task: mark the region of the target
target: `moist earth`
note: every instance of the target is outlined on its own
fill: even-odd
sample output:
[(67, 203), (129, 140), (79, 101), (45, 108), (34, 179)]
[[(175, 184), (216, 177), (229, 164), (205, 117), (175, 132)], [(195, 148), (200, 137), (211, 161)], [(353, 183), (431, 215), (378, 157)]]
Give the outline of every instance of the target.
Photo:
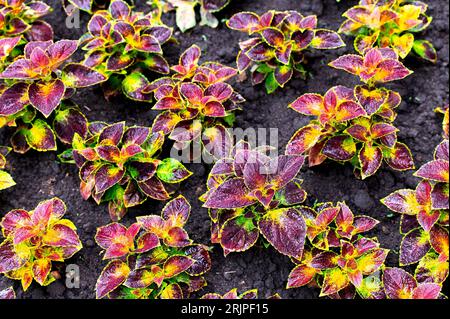
[[(19, 283), (0, 277), (0, 290), (13, 284), (19, 298), (95, 298), (95, 283), (105, 264), (93, 239), (97, 228), (110, 222), (106, 205), (97, 206), (92, 200), (84, 201), (78, 192), (79, 182), (76, 166), (58, 163), (56, 152), (44, 153), (30, 151), (26, 155), (12, 154), (8, 156), (10, 171), (18, 185), (0, 193), (0, 217), (13, 208), (33, 209), (38, 202), (57, 195), (66, 202), (68, 209), (67, 215), (77, 226), (84, 248), (66, 263), (80, 266), (80, 288), (67, 289), (62, 278), (46, 288), (33, 283), (27, 292), (23, 293)], [(388, 88), (398, 91), (403, 98), (396, 124), (400, 130), (398, 138), (410, 147), (417, 167), (432, 159), (434, 147), (442, 140), (441, 116), (433, 112), (434, 108), (448, 103), (449, 11), (448, 1), (429, 0), (429, 13), (434, 19), (429, 28), (419, 36), (434, 42), (439, 58), (435, 65), (412, 57), (406, 59), (404, 64), (415, 72), (405, 79), (388, 84)], [(327, 162), (318, 167), (302, 169), (301, 176), (308, 194), (307, 205), (319, 201), (346, 201), (355, 214), (366, 214), (382, 222), (368, 235), (378, 237), (382, 247), (391, 249), (386, 262), (390, 266), (398, 266), (398, 254), (401, 237), (398, 231), (400, 215), (391, 213), (379, 200), (398, 188), (414, 188), (418, 181), (410, 172), (397, 172), (383, 165), (376, 175), (362, 181), (355, 178), (350, 165), (341, 165), (334, 162)], [(323, 93), (329, 88), (336, 85), (352, 86), (358, 83), (355, 77), (327, 66), (328, 62), (345, 53), (354, 53), (351, 38), (344, 38), (348, 46), (338, 50), (314, 51), (309, 54), (307, 68), (310, 72), (306, 80), (294, 79), (283, 89), (268, 96), (262, 86), (252, 87), (249, 80), (232, 84), (247, 99), (242, 112), (237, 114), (235, 126), (242, 128), (279, 128), (279, 152), (297, 129), (309, 122), (309, 118), (287, 108), (288, 104), (302, 94), (309, 92)], [(255, 247), (246, 252), (229, 254), (226, 259), (220, 246), (214, 246), (211, 252), (212, 268), (206, 275), (208, 285), (196, 297), (208, 292), (224, 293), (235, 287), (241, 292), (257, 287), (261, 299), (277, 293), (283, 298), (317, 298), (319, 293), (317, 286), (285, 290), (288, 273), (294, 266), (290, 259), (278, 253), (272, 248)], [(199, 45), (203, 51), (202, 61), (216, 61), (234, 67), (239, 41), (246, 38), (245, 34), (227, 29), (222, 22), (217, 29), (199, 26), (185, 33), (174, 32), (179, 44), (166, 46), (163, 51), (171, 64), (176, 63), (181, 52), (193, 44)], [(264, 12), (271, 9), (282, 10), (296, 10), (306, 15), (315, 14), (319, 19), (319, 27), (337, 30), (343, 19), (340, 14), (358, 2), (343, 0), (338, 3), (334, 0), (232, 0), (229, 6), (217, 15), (220, 21), (240, 11)], [(89, 119), (111, 122), (126, 120), (127, 124), (150, 125), (158, 112), (150, 110), (152, 104), (139, 103), (120, 97), (106, 101), (99, 88), (79, 90), (74, 98)], [(209, 217), (198, 198), (205, 190), (205, 182), (210, 166), (201, 164), (187, 164), (195, 174), (181, 185), (178, 192), (186, 196), (192, 205), (192, 212), (186, 228), (195, 241), (211, 246)], [(66, 17), (58, 0), (48, 0), (55, 11), (44, 19), (53, 25), (56, 39), (78, 39), (85, 31), (88, 15), (81, 14), (81, 28), (67, 29), (65, 22)], [(159, 214), (163, 204), (148, 199), (145, 204), (129, 211), (123, 222), (130, 225), (138, 215)], [(11, 131), (3, 129), (0, 134), (0, 145), (7, 143)], [(165, 16), (167, 25), (174, 26), (174, 15)], [(64, 277), (64, 264), (55, 265)], [(145, 1), (137, 0), (139, 9), (145, 8)]]

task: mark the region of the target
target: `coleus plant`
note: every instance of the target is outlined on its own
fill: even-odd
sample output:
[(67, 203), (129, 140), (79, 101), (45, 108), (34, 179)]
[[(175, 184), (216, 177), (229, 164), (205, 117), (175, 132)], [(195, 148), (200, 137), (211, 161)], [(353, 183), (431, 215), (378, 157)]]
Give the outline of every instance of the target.
[(10, 174), (4, 170), (6, 166), (7, 162), (6, 161), (6, 156), (10, 151), (12, 149), (8, 148), (10, 147), (0, 146), (0, 190), (4, 190), (5, 189), (13, 186), (16, 184)]
[(150, 14), (145, 14), (141, 12), (134, 12), (126, 2), (121, 0), (113, 0), (107, 10), (97, 11), (91, 18), (88, 24), (88, 31), (80, 40), (82, 47), (86, 52), (83, 64), (104, 74), (109, 80), (104, 88), (106, 97), (119, 93), (123, 77), (137, 68), (145, 68), (157, 73), (164, 74), (169, 73), (169, 65), (163, 56), (162, 45), (172, 38), (172, 30)]
[(33, 211), (27, 211), (23, 209), (16, 209), (11, 211), (4, 216), (0, 224), (5, 239), (0, 245), (0, 273), (11, 279), (20, 280), (24, 291), (28, 289), (34, 279), (40, 286), (46, 286), (56, 280), (56, 273), (52, 273), (52, 262), (62, 262), (71, 257), (83, 247), (77, 234), (75, 225), (69, 219), (62, 219), (67, 209), (64, 203), (59, 197), (41, 202)]
[(51, 122), (39, 117), (35, 111), (30, 111), (27, 109), (12, 116), (0, 117), (0, 127), (5, 126), (17, 127), (15, 131), (10, 140), (15, 152), (24, 154), (31, 149), (39, 151), (48, 151), (57, 149), (57, 139), (67, 145), (71, 145), (75, 133), (83, 136), (87, 134), (88, 126), (87, 119), (76, 104), (69, 100), (63, 100), (53, 114)]
[(385, 294), (388, 299), (438, 299), (445, 298), (441, 292), (442, 286), (432, 282), (425, 282), (419, 283), (411, 274), (400, 268), (385, 268), (383, 274), (383, 283)]
[[(258, 299), (258, 291), (259, 290), (255, 289), (248, 290), (240, 294), (238, 292), (237, 288), (234, 288), (222, 295), (218, 293), (208, 293), (202, 296), (200, 299), (229, 299), (227, 300), (236, 299)], [(281, 299), (281, 298), (278, 293), (273, 295), (267, 298), (268, 299)]]
[(157, 102), (152, 109), (163, 111), (155, 119), (152, 126), (152, 132), (162, 131), (171, 139), (175, 141), (179, 149), (184, 148), (199, 137), (201, 133), (205, 133), (205, 138), (210, 140), (209, 135), (219, 131), (223, 133), (224, 129), (223, 125), (231, 124), (234, 119), (234, 111), (240, 109), (238, 105), (246, 100), (226, 82), (238, 73), (235, 69), (216, 62), (205, 62), (199, 65), (201, 50), (197, 45), (193, 45), (180, 55), (179, 64), (171, 67), (174, 74), (170, 77), (165, 77), (158, 79), (151, 83), (147, 79), (142, 73), (133, 73), (125, 79), (123, 84), (126, 95), (133, 99), (141, 101), (150, 101), (153, 94)]
[(293, 136), (286, 146), (286, 154), (308, 154), (309, 166), (318, 165), (329, 159), (343, 163), (350, 162), (354, 167), (355, 175), (363, 179), (376, 173), (384, 160), (391, 168), (402, 171), (415, 168), (410, 149), (404, 144), (397, 141), (397, 128), (393, 125), (396, 115), (395, 109), (401, 104), (401, 97), (397, 92), (375, 86), (379, 83), (383, 83), (404, 78), (411, 73), (398, 59), (398, 55), (391, 49), (387, 48), (381, 49), (375, 48), (368, 51), (364, 56), (352, 55), (345, 55), (330, 63), (332, 67), (344, 70), (358, 76), (364, 84), (351, 88), (343, 86), (336, 86), (328, 90), (324, 96), (312, 93), (304, 94), (289, 106), (301, 114), (316, 117), (310, 123), (298, 130)]
[(215, 29), (218, 26), (219, 22), (213, 14), (225, 8), (229, 4), (230, 0), (149, 0), (148, 3), (163, 13), (166, 13), (175, 10), (176, 12), (176, 23), (181, 32), (184, 32), (196, 26), (196, 16), (195, 9), (197, 5), (200, 5), (200, 12), (201, 20), (200, 25), (206, 25)]
[(0, 300), (5, 300), (16, 299), (16, 295), (14, 290), (13, 287), (9, 287), (5, 289), (0, 291)]
[(44, 2), (40, 1), (16, 0), (0, 0), (0, 38), (9, 38), (23, 35), (27, 41), (47, 41), (53, 39), (53, 30), (51, 26), (40, 18), (48, 14), (53, 9)]
[(419, 263), (416, 270), (416, 277), (419, 282), (430, 281), (441, 284), (447, 277), (449, 265), (449, 236), (448, 232), (449, 218), (449, 144), (448, 135), (444, 134), (444, 139), (436, 148), (434, 152), (434, 159), (419, 168), (414, 175), (422, 179), (418, 184), (415, 190), (407, 189), (401, 189), (394, 192), (380, 201), (391, 210), (401, 214), (400, 233), (404, 235), (400, 248), (400, 266)]
[(436, 110), (444, 113), (443, 130), (444, 140), (436, 147), (433, 160), (425, 164), (416, 171), (415, 176), (422, 178), (415, 190), (405, 189), (398, 190), (382, 199), (382, 203), (395, 212), (402, 214), (400, 225), (400, 231), (404, 236), (400, 248), (400, 266), (417, 264), (414, 276), (399, 268), (386, 269), (383, 278), (386, 295), (393, 299), (430, 299), (445, 298), (440, 291), (449, 274), (449, 236), (448, 232), (449, 218), (449, 151), (448, 128), (448, 105)]
[(148, 197), (161, 201), (168, 200), (173, 192), (174, 186), (178, 183), (189, 177), (192, 173), (186, 169), (182, 163), (172, 158), (158, 159), (157, 156), (164, 142), (164, 135), (160, 132), (152, 133), (148, 127), (136, 126), (127, 127), (124, 121), (109, 125), (102, 122), (94, 122), (89, 124), (85, 137), (75, 134), (71, 148), (59, 156), (62, 161), (75, 163), (79, 169), (80, 185), (81, 196), (86, 200), (91, 197), (99, 204), (106, 201), (112, 221), (119, 221), (126, 213), (128, 208), (142, 204)]
[(267, 242), (284, 255), (300, 258), (302, 254), (306, 233), (306, 227), (304, 219), (295, 206), (303, 202), (306, 198), (306, 193), (301, 187), (301, 181), (297, 177), (304, 161), (304, 157), (293, 155), (284, 155), (276, 157), (270, 157), (266, 155), (265, 148), (259, 149), (251, 149), (249, 144), (241, 141), (235, 147), (228, 156), (218, 160), (211, 170), (207, 182), (208, 190), (200, 199), (205, 202), (203, 206), (209, 209), (209, 213), (211, 220), (211, 242), (221, 244), (226, 256), (231, 252), (238, 252), (247, 250), (254, 246), (261, 234)]
[(349, 299), (355, 298), (356, 291), (361, 298), (380, 299), (384, 296), (378, 270), (382, 268), (388, 253), (387, 249), (380, 248), (377, 239), (365, 237), (361, 234), (374, 228), (379, 222), (371, 217), (362, 215), (355, 216), (347, 205), (343, 201), (336, 204), (330, 203), (318, 203), (312, 208), (304, 206), (297, 208), (305, 219), (307, 228), (306, 235), (307, 241), (302, 257), (291, 259), (297, 265), (291, 272), (288, 279), (287, 288), (295, 288), (313, 284), (314, 280), (321, 289), (320, 296)]
[(428, 5), (422, 1), (402, 0), (361, 0), (358, 5), (351, 8), (342, 15), (348, 19), (340, 27), (339, 32), (349, 35), (355, 36), (354, 47), (359, 53), (363, 54), (368, 50), (374, 47), (391, 48), (403, 59), (412, 52), (424, 59), (434, 63), (437, 59), (437, 54), (435, 49), (429, 41), (417, 39), (415, 35), (428, 27), (432, 20), (426, 13)]
[[(56, 150), (56, 142), (54, 133), (46, 119), (60, 106), (62, 101), (70, 97), (76, 88), (81, 88), (97, 84), (107, 80), (104, 75), (84, 65), (75, 63), (66, 63), (78, 47), (77, 41), (69, 40), (61, 40), (56, 42), (50, 41), (35, 41), (27, 43), (24, 48), (24, 54), (18, 57), (0, 73), (0, 79), (4, 79), (4, 84), (0, 88), (0, 127), (7, 126), (17, 127), (16, 133), (12, 136), (11, 142), (15, 152), (25, 153), (30, 147), (39, 151)], [(78, 110), (76, 117), (84, 117)]]
[(118, 223), (114, 223), (98, 228), (95, 238), (99, 246), (105, 250), (104, 259), (111, 260), (103, 270), (97, 281), (96, 290), (96, 298), (141, 299), (177, 299), (188, 298), (191, 293), (199, 290), (207, 284), (202, 275), (210, 270), (211, 264), (208, 248), (202, 245), (193, 243), (184, 227), (189, 217), (191, 209), (190, 205), (182, 195), (168, 202), (162, 210), (161, 215), (137, 216), (137, 222), (127, 227)]
[(237, 66), (240, 73), (250, 68), (252, 75), (252, 81), (254, 85), (264, 82), (268, 93), (272, 93), (279, 87), (284, 87), (295, 73), (305, 74), (304, 64), (305, 60), (305, 52), (309, 49), (335, 49), (345, 45), (340, 36), (332, 30), (317, 28), (317, 19), (316, 15), (305, 16), (295, 11), (272, 11), (267, 12), (260, 16), (251, 12), (243, 12), (233, 15), (227, 22), (227, 26), (232, 29), (248, 33), (252, 38), (239, 43), (240, 51), (237, 57)]

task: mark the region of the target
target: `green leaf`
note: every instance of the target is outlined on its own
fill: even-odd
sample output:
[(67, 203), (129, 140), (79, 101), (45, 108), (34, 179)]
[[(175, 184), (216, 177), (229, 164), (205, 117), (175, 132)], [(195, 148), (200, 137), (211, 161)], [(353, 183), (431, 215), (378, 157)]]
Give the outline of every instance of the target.
[(107, 202), (117, 200), (122, 200), (125, 191), (123, 187), (117, 184), (107, 190), (103, 198), (104, 201)]
[(108, 80), (108, 86), (113, 89), (118, 90), (121, 88), (123, 79), (117, 75), (111, 75)]
[(249, 232), (253, 231), (256, 227), (253, 222), (253, 220), (242, 215), (242, 216), (237, 217), (236, 222), (237, 225), (242, 227), (248, 232)]
[(267, 77), (265, 81), (265, 85), (267, 93), (270, 94), (274, 92), (279, 86), (279, 85), (275, 78), (274, 73), (275, 72), (271, 72)]
[(259, 65), (257, 69), (255, 70), (260, 73), (264, 73), (266, 74), (274, 71), (274, 69), (270, 67), (266, 64), (263, 64)]
[(223, 118), (223, 120), (227, 125), (231, 127), (233, 126), (235, 121), (235, 117), (236, 117), (234, 113), (232, 113), (227, 116)]
[(75, 162), (73, 158), (73, 150), (71, 149), (67, 149), (57, 156), (59, 161), (62, 163), (73, 164), (75, 164)]
[(163, 160), (157, 169), (157, 175), (160, 180), (167, 183), (178, 183), (192, 175), (192, 172), (186, 169), (184, 165), (177, 160), (172, 158), (168, 158)]
[(33, 121), (36, 115), (36, 110), (33, 108), (26, 108), (23, 113), (20, 117), (20, 118), (24, 123), (29, 124)]
[(77, 133), (75, 133), (73, 138), (72, 141), (72, 148), (75, 150), (81, 150), (85, 148), (84, 139)]
[(424, 59), (433, 63), (436, 63), (437, 59), (437, 54), (436, 50), (432, 44), (431, 42), (424, 40), (415, 40), (413, 46), (413, 50), (417, 55), (423, 59)]

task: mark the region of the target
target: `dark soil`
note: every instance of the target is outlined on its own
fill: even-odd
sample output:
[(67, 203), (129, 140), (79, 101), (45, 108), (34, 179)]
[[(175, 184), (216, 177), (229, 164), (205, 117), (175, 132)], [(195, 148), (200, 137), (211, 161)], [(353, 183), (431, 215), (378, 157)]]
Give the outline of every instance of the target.
[[(13, 284), (19, 298), (94, 298), (95, 282), (105, 264), (93, 239), (97, 227), (110, 222), (106, 205), (98, 206), (92, 201), (83, 201), (78, 191), (79, 182), (76, 167), (57, 162), (56, 153), (40, 153), (32, 151), (25, 155), (11, 154), (8, 158), (11, 172), (18, 185), (0, 193), (0, 217), (13, 208), (33, 209), (39, 201), (55, 196), (62, 198), (68, 205), (67, 216), (77, 225), (84, 247), (69, 263), (77, 264), (81, 271), (81, 289), (66, 289), (63, 279), (47, 287), (41, 287), (34, 283), (27, 292), (23, 294), (19, 283), (0, 277), (0, 290)], [(447, 1), (429, 0), (429, 12), (434, 18), (433, 23), (421, 37), (431, 40), (437, 49), (439, 58), (436, 66), (410, 57), (405, 61), (406, 65), (416, 72), (407, 78), (388, 85), (392, 89), (399, 91), (403, 98), (396, 124), (400, 130), (399, 138), (410, 146), (418, 167), (432, 158), (433, 149), (441, 139), (441, 117), (433, 112), (434, 107), (448, 103), (449, 64), (449, 7)], [(302, 173), (309, 203), (316, 201), (346, 201), (356, 214), (367, 214), (382, 221), (370, 235), (377, 236), (382, 246), (391, 249), (387, 262), (391, 266), (398, 266), (398, 251), (401, 238), (398, 232), (400, 219), (378, 201), (394, 190), (402, 188), (414, 188), (417, 182), (410, 172), (395, 172), (384, 165), (376, 175), (364, 181), (356, 180), (350, 166), (329, 162), (314, 169), (304, 168)], [(327, 67), (327, 63), (342, 54), (354, 51), (349, 37), (346, 48), (332, 51), (314, 52), (310, 55), (308, 68), (311, 73), (307, 80), (294, 79), (286, 88), (268, 96), (262, 87), (252, 87), (248, 80), (234, 86), (247, 100), (241, 113), (237, 115), (236, 127), (279, 128), (280, 152), (296, 130), (310, 120), (287, 108), (288, 104), (303, 93), (312, 92), (324, 93), (330, 87), (340, 84), (349, 86), (357, 83), (356, 78), (343, 72)], [(221, 248), (216, 246), (212, 252), (212, 270), (205, 276), (209, 284), (203, 292), (215, 291), (223, 293), (236, 286), (241, 291), (257, 287), (261, 298), (278, 293), (284, 298), (318, 298), (318, 288), (285, 289), (287, 277), (293, 266), (290, 260), (273, 250), (255, 247), (249, 251), (224, 257)], [(228, 30), (222, 23), (217, 29), (198, 27), (184, 34), (174, 34), (181, 44), (165, 48), (166, 56), (174, 64), (183, 50), (195, 43), (203, 49), (203, 61), (215, 60), (233, 67), (238, 48), (238, 41), (245, 38), (244, 34)], [(285, 10), (297, 10), (305, 14), (316, 14), (319, 18), (319, 26), (337, 30), (342, 20), (341, 14), (357, 2), (346, 0), (338, 3), (334, 0), (263, 0), (244, 1), (234, 0), (219, 16), (220, 20), (240, 11), (264, 12), (270, 9)], [(128, 124), (150, 125), (157, 112), (150, 110), (151, 104), (141, 104), (121, 98), (106, 102), (98, 88), (79, 90), (75, 98), (90, 120), (117, 121), (126, 120)], [(209, 245), (209, 217), (197, 199), (205, 190), (205, 181), (209, 168), (201, 164), (193, 164), (188, 167), (195, 173), (178, 189), (191, 202), (193, 209), (187, 228), (193, 240)], [(82, 15), (82, 29), (67, 29), (64, 22), (65, 16), (58, 0), (47, 0), (56, 9), (45, 19), (54, 26), (57, 39), (65, 38), (78, 39), (89, 16)], [(158, 214), (163, 204), (148, 200), (144, 205), (129, 212), (123, 223), (131, 223), (136, 215)], [(5, 143), (9, 131), (2, 130), (0, 142)], [(170, 15), (166, 23), (174, 25), (174, 17)]]

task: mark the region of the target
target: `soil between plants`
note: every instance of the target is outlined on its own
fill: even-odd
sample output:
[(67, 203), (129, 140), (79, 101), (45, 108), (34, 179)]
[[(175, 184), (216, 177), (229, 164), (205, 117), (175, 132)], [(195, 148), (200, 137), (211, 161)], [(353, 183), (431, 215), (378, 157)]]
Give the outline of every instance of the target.
[[(63, 278), (47, 287), (41, 287), (34, 282), (25, 294), (18, 283), (0, 276), (0, 290), (13, 285), (19, 298), (94, 298), (95, 283), (105, 264), (93, 239), (97, 227), (110, 222), (106, 205), (97, 206), (92, 200), (83, 201), (78, 191), (79, 183), (76, 167), (59, 163), (55, 152), (41, 153), (31, 151), (25, 155), (10, 154), (8, 168), (18, 185), (0, 193), (0, 217), (13, 208), (33, 209), (38, 202), (57, 195), (66, 202), (68, 209), (66, 216), (76, 223), (84, 248), (66, 263), (79, 265), (81, 284), (79, 289), (67, 289), (64, 283), (64, 264), (58, 265)], [(387, 85), (390, 89), (398, 91), (403, 98), (396, 124), (400, 130), (398, 139), (410, 146), (417, 167), (432, 159), (434, 147), (440, 142), (442, 117), (432, 111), (435, 107), (448, 103), (449, 95), (449, 5), (444, 1), (430, 0), (428, 12), (434, 18), (432, 24), (420, 37), (432, 41), (437, 49), (439, 59), (435, 65), (409, 57), (404, 63), (415, 72), (407, 78)], [(308, 196), (307, 205), (319, 201), (346, 201), (355, 214), (366, 214), (382, 222), (368, 235), (378, 237), (382, 247), (390, 249), (386, 265), (398, 267), (398, 254), (401, 237), (398, 231), (400, 216), (389, 211), (378, 201), (394, 190), (402, 188), (414, 188), (418, 181), (411, 172), (396, 172), (383, 165), (377, 174), (364, 181), (356, 180), (350, 166), (328, 162), (313, 169), (303, 168), (301, 174)], [(323, 93), (334, 85), (354, 85), (358, 83), (355, 77), (327, 66), (328, 62), (345, 53), (354, 53), (351, 38), (345, 38), (347, 48), (328, 51), (315, 51), (308, 55), (308, 80), (294, 79), (284, 89), (267, 96), (262, 86), (252, 87), (249, 80), (233, 85), (247, 99), (243, 111), (237, 114), (235, 128), (278, 128), (280, 153), (296, 130), (310, 120), (286, 107), (301, 94), (309, 92)], [(212, 269), (206, 276), (209, 285), (198, 295), (214, 291), (223, 293), (235, 287), (240, 291), (257, 288), (261, 299), (278, 292), (283, 298), (317, 298), (320, 292), (316, 286), (285, 290), (286, 280), (294, 264), (271, 248), (255, 247), (246, 252), (231, 254), (225, 258), (220, 246), (214, 246), (212, 253)], [(163, 51), (171, 64), (176, 63), (180, 53), (195, 42), (203, 51), (202, 61), (216, 61), (235, 67), (235, 57), (238, 51), (238, 41), (247, 38), (243, 33), (228, 30), (223, 23), (216, 29), (199, 26), (183, 34), (175, 32), (179, 45), (166, 46)], [(217, 15), (219, 19), (229, 18), (232, 14), (242, 11), (264, 12), (271, 9), (301, 11), (304, 15), (317, 14), (320, 27), (337, 30), (343, 19), (340, 15), (358, 1), (312, 0), (233, 0), (229, 6)], [(120, 97), (107, 102), (99, 88), (78, 90), (74, 99), (90, 119), (111, 122), (126, 120), (127, 124), (150, 125), (158, 112), (150, 110), (152, 104), (139, 103)], [(186, 196), (193, 208), (187, 229), (193, 240), (210, 246), (209, 217), (198, 198), (205, 190), (205, 181), (210, 167), (202, 164), (189, 164), (188, 168), (195, 174), (180, 186), (178, 192)], [(83, 32), (89, 17), (81, 13), (81, 29), (66, 29), (65, 15), (58, 0), (47, 0), (54, 9), (53, 13), (44, 19), (54, 26), (56, 39), (78, 39)], [(158, 214), (164, 204), (149, 200), (143, 205), (130, 211), (123, 221), (126, 225), (132, 223), (137, 215)], [(0, 134), (0, 145), (7, 143), (10, 131), (3, 129)], [(174, 15), (169, 15), (166, 20), (168, 25), (174, 26)]]

